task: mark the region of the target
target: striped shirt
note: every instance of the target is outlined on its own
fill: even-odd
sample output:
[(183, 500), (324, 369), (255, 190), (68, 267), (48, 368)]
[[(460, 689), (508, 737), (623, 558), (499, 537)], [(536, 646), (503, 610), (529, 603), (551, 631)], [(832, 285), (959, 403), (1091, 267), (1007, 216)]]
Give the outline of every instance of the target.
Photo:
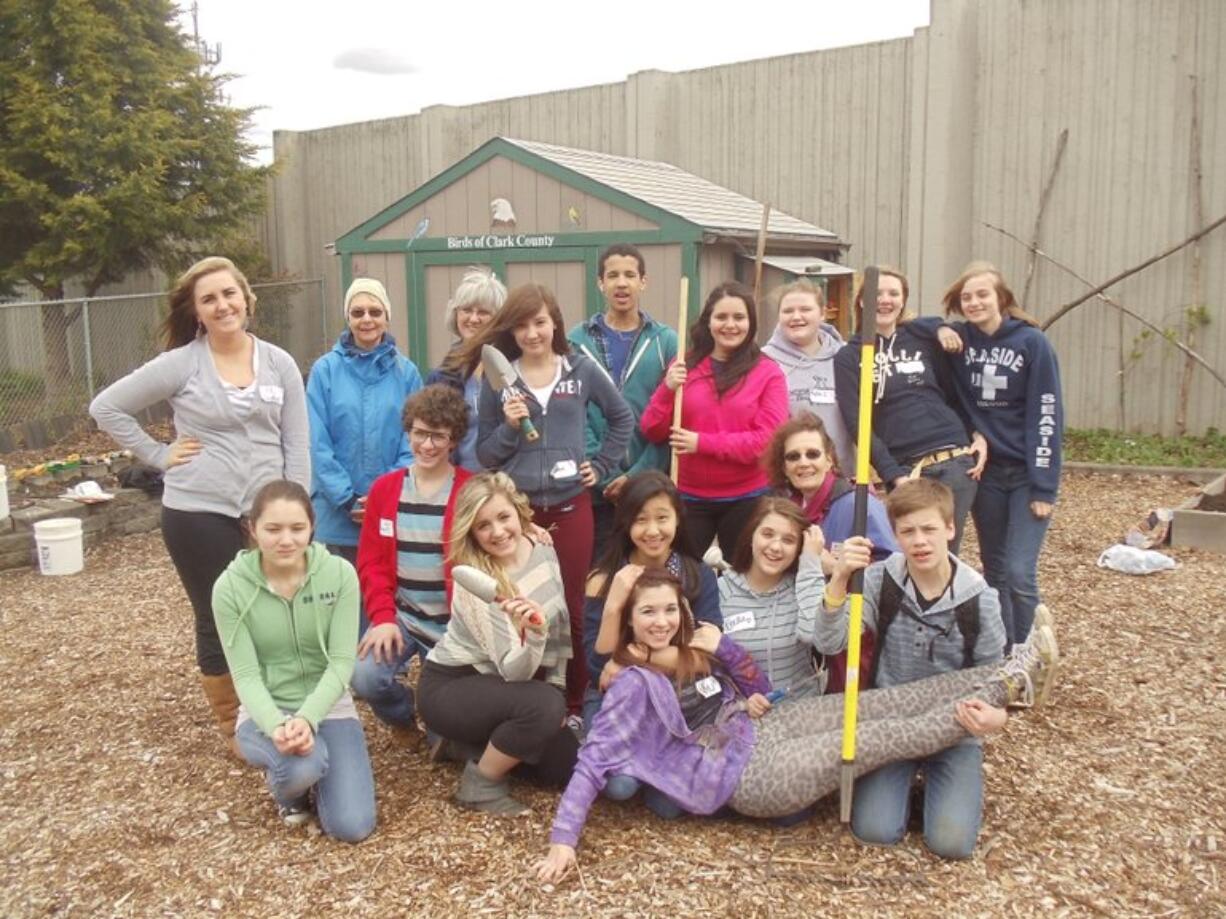
[(541, 670), (546, 681), (560, 687), (565, 687), (566, 663), (572, 656), (569, 620), (557, 555), (552, 547), (536, 544), (523, 567), (510, 573), (518, 595), (536, 602), (544, 611), (548, 627), (543, 634), (530, 628), (519, 632), (512, 628), (510, 619), (497, 602), (484, 603), (457, 583), (453, 585), (452, 616), (443, 637), (428, 654), (428, 660), (446, 666), (472, 666), (481, 674), (495, 674), (508, 681), (530, 680)]
[(396, 526), (397, 550), (397, 577), (396, 606), (407, 618), (408, 632), (431, 648), (444, 634), (449, 619), (443, 574), (445, 557), (442, 537), (444, 516), (452, 485), (452, 475), (431, 494), (423, 495), (418, 489), (411, 469), (405, 474), (398, 506)]
[(775, 688), (787, 688), (813, 673), (812, 650), (816, 635), (818, 611), (825, 585), (819, 559), (802, 551), (797, 576), (787, 575), (770, 592), (758, 593), (750, 587), (743, 576), (733, 571), (726, 571), (720, 579), (720, 606), (724, 621), (723, 630), (751, 654), (754, 661)]

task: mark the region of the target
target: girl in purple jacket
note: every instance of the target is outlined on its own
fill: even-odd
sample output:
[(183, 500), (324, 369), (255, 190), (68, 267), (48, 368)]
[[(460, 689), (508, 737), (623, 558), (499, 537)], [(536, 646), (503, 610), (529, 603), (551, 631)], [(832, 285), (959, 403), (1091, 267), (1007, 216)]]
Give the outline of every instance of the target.
[[(743, 648), (708, 624), (695, 632), (679, 581), (668, 571), (652, 569), (642, 572), (623, 606), (616, 660), (626, 668), (611, 683), (556, 813), (548, 855), (535, 866), (540, 881), (559, 881), (576, 863), (575, 850), (588, 810), (611, 774), (629, 774), (662, 791), (691, 813), (710, 814), (725, 806), (751, 817), (776, 817), (798, 812), (838, 787), (841, 758), (842, 697), (809, 695), (772, 706), (767, 697), (771, 687)], [(894, 760), (924, 757), (958, 743), (968, 736), (957, 715), (1046, 697), (1058, 657), (1053, 629), (1044, 624), (1003, 664), (953, 672), (887, 689), (864, 692), (860, 700), (856, 774), (864, 774)]]

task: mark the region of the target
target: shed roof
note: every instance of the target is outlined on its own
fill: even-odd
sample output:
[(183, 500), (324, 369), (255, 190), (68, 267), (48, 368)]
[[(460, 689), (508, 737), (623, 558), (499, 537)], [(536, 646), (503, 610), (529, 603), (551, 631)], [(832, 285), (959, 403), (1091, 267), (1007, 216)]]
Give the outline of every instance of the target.
[[(640, 159), (581, 149), (503, 137), (504, 141), (654, 206), (671, 212), (710, 232), (731, 235), (756, 235), (761, 225), (762, 205), (752, 199), (665, 162)], [(839, 244), (837, 234), (772, 208), (768, 224), (768, 233), (802, 238), (819, 239), (829, 244)]]
[[(767, 254), (763, 258), (763, 263), (794, 275), (812, 277), (819, 276), (826, 277), (855, 275), (853, 268), (813, 256), (784, 256)], [(743, 259), (752, 260), (756, 257), (751, 253), (738, 253)]]

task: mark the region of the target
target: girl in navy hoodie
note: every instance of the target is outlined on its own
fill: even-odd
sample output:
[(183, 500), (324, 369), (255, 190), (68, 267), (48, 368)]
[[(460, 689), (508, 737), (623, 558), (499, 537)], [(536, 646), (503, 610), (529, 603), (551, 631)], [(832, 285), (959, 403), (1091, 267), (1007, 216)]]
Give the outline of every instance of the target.
[(973, 509), (985, 578), (999, 592), (1008, 645), (1020, 643), (1028, 637), (1039, 601), (1037, 561), (1057, 495), (1061, 466), (1062, 398), (1056, 353), (1036, 322), (1019, 307), (999, 271), (988, 263), (972, 263), (942, 296), (946, 314), (963, 316), (968, 321), (957, 326), (965, 348), (953, 366), (959, 397), (976, 430), (988, 439), (989, 458), (981, 478)]
[[(909, 289), (906, 277), (894, 268), (881, 267), (876, 306), (877, 337), (873, 386), (873, 415), (870, 462), (889, 489), (919, 475), (939, 481), (951, 489), (955, 498), (955, 535), (949, 550), (958, 552), (987, 451), (983, 437), (968, 430), (968, 420), (959, 402), (945, 349), (960, 350), (961, 344), (939, 317), (915, 317), (906, 306)], [(853, 438), (858, 430), (858, 391), (861, 339), (858, 333), (838, 353), (834, 360), (838, 406)], [(855, 312), (858, 321), (862, 308), (862, 291), (856, 295)]]

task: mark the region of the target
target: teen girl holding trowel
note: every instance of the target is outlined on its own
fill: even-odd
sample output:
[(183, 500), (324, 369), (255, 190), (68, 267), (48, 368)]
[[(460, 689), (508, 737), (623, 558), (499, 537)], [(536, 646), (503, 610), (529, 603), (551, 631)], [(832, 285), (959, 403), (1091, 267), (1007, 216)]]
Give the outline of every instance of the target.
[[(530, 501), (535, 522), (551, 530), (564, 581), (574, 652), (567, 671), (567, 708), (577, 719), (587, 681), (582, 642), (583, 585), (592, 559), (593, 523), (589, 488), (618, 466), (633, 431), (633, 415), (605, 371), (587, 357), (570, 351), (559, 304), (550, 290), (536, 283), (512, 289), (504, 306), (487, 330), (467, 346), (476, 349), (490, 344), (511, 361), (517, 380), (498, 392), (486, 375), (480, 400), (477, 458), (487, 468), (505, 471)], [(598, 453), (589, 459), (585, 454), (586, 416), (589, 401), (596, 403), (609, 425)]]

